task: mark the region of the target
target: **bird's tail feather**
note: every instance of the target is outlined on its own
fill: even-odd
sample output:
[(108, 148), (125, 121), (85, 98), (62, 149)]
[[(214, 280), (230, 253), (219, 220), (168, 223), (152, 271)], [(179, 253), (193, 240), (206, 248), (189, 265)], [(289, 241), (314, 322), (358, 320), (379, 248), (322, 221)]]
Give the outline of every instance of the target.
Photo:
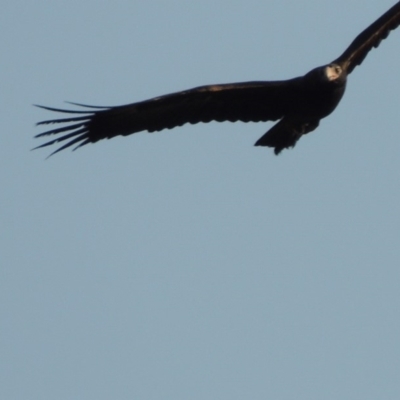
[(284, 118), (275, 125), (255, 143), (255, 146), (265, 146), (274, 148), (274, 152), (277, 156), (283, 149), (293, 148), (302, 135), (310, 132), (317, 128), (319, 121), (314, 121), (305, 123), (303, 122), (294, 122)]

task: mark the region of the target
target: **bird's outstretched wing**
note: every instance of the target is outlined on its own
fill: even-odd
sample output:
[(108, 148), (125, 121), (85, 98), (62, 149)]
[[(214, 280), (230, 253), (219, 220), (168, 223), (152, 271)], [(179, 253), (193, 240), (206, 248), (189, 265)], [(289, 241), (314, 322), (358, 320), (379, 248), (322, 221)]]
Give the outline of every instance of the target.
[(400, 1), (399, 1), (378, 19), (362, 32), (358, 35), (342, 55), (333, 62), (342, 66), (342, 67), (349, 75), (353, 70), (354, 68), (362, 63), (370, 50), (374, 47), (378, 47), (382, 40), (386, 39), (390, 32), (395, 29), (400, 25)]
[(38, 148), (64, 141), (68, 141), (52, 154), (74, 145), (78, 148), (86, 144), (106, 138), (111, 138), (118, 135), (127, 135), (142, 131), (152, 132), (168, 129), (188, 123), (192, 123), (216, 121), (241, 121), (245, 122), (274, 121), (295, 110), (298, 94), (301, 89), (302, 78), (295, 78), (290, 80), (266, 82), (250, 82), (230, 84), (204, 86), (127, 105), (106, 108), (86, 106), (93, 109), (83, 111), (59, 109), (50, 107), (38, 106), (47, 110), (72, 114), (72, 117), (42, 121), (37, 125), (67, 123), (68, 125), (47, 131), (36, 136), (41, 137), (62, 134), (53, 140), (37, 147)]

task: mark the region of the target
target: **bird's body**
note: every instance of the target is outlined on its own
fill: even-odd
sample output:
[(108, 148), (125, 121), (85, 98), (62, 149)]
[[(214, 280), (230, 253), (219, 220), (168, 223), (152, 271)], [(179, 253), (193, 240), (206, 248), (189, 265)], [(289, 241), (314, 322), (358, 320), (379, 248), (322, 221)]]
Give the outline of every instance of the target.
[(400, 24), (400, 0), (390, 9), (360, 34), (356, 38), (339, 58), (327, 65), (313, 69), (303, 76), (287, 80), (277, 81), (262, 81), (203, 86), (188, 90), (171, 94), (136, 103), (114, 107), (89, 107), (91, 111), (64, 110), (47, 107), (41, 107), (49, 110), (73, 114), (72, 118), (67, 118), (43, 121), (38, 124), (67, 123), (73, 124), (41, 133), (37, 137), (62, 133), (66, 134), (38, 147), (43, 147), (66, 140), (71, 139), (53, 153), (76, 144), (75, 148), (104, 139), (120, 135), (124, 136), (143, 131), (151, 132), (169, 129), (189, 123), (217, 121), (241, 121), (245, 122), (280, 121), (256, 142), (256, 146), (266, 146), (274, 148), (275, 154), (279, 154), (283, 149), (293, 147), (301, 136), (312, 131), (318, 127), (320, 120), (332, 113), (339, 103), (344, 93), (348, 76), (357, 65), (361, 64), (368, 53), (373, 47), (377, 47), (384, 38)]

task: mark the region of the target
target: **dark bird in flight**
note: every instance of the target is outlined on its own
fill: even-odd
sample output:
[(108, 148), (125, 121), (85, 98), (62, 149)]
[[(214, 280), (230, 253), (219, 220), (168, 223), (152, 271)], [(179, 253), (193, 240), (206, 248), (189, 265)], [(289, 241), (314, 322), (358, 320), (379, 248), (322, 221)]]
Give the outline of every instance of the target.
[(371, 49), (378, 46), (400, 23), (400, 0), (366, 29), (358, 35), (342, 55), (330, 63), (312, 70), (303, 76), (287, 80), (275, 81), (261, 81), (203, 86), (150, 99), (145, 101), (114, 107), (97, 107), (75, 104), (89, 109), (82, 111), (61, 109), (39, 106), (47, 110), (72, 114), (72, 117), (42, 121), (38, 125), (65, 123), (68, 125), (47, 131), (36, 136), (41, 137), (62, 134), (56, 138), (37, 147), (39, 148), (66, 141), (63, 145), (52, 153), (53, 154), (74, 145), (78, 148), (89, 143), (94, 143), (105, 138), (109, 139), (119, 135), (125, 136), (142, 131), (154, 132), (169, 129), (189, 123), (217, 121), (244, 122), (279, 121), (254, 144), (258, 146), (273, 147), (276, 155), (284, 149), (294, 147), (301, 136), (316, 129), (321, 119), (332, 113), (340, 101), (345, 91), (347, 77), (355, 67), (361, 64)]

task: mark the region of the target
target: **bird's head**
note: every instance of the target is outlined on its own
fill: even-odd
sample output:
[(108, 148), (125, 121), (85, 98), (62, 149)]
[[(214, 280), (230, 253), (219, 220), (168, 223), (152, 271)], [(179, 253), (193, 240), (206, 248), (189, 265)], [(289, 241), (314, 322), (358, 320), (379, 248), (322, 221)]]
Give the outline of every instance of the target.
[(305, 76), (305, 78), (308, 82), (310, 86), (316, 85), (320, 85), (337, 86), (342, 86), (346, 84), (347, 75), (344, 69), (340, 65), (333, 63), (327, 65), (316, 68), (308, 72)]
[(324, 67), (324, 74), (327, 80), (331, 82), (342, 80), (341, 78), (344, 78), (344, 74), (343, 70), (341, 66), (337, 64), (332, 63)]

